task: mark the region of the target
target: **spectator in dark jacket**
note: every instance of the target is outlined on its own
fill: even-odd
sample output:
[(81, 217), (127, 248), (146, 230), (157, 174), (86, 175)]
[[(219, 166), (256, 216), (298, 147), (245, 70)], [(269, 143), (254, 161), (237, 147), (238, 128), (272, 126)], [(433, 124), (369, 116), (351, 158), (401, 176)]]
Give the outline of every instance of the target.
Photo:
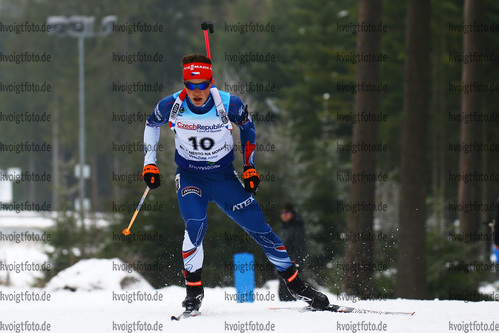
[[(281, 210), (281, 215), (282, 229), (280, 235), (281, 240), (286, 248), (288, 254), (292, 261), (296, 264), (299, 271), (303, 272), (305, 249), (305, 234), (304, 223), (301, 217), (297, 213), (293, 204), (286, 203)], [(279, 299), (282, 301), (294, 301), (295, 297), (292, 297), (283, 281), (280, 279), (279, 292)]]

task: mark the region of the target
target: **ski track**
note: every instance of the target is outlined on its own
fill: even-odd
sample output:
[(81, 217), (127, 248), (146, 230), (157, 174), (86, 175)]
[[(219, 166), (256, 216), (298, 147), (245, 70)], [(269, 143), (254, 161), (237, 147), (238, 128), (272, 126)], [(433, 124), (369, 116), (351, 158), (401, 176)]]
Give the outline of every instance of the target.
[[(201, 329), (205, 332), (348, 332), (453, 332), (466, 332), (464, 324), (470, 323), (499, 323), (496, 315), (499, 308), (495, 302), (431, 301), (405, 300), (401, 299), (394, 300), (364, 301), (351, 302), (339, 300), (337, 296), (331, 294), (327, 295), (333, 303), (367, 309), (391, 311), (416, 311), (412, 317), (406, 316), (360, 314), (346, 314), (326, 312), (300, 312), (296, 310), (269, 310), (269, 307), (294, 307), (306, 305), (302, 302), (256, 301), (252, 303), (240, 303), (225, 300), (226, 293), (235, 293), (235, 288), (205, 288), (205, 299), (201, 308), (201, 316), (174, 321), (170, 320), (171, 315), (179, 315), (182, 311), (180, 304), (185, 294), (184, 287), (172, 286), (159, 290), (164, 300), (147, 302), (136, 301), (131, 303), (113, 300), (111, 291), (50, 291), (51, 301), (39, 302), (28, 302), (0, 301), (0, 321), (4, 323), (22, 322), (27, 321), (41, 323), (46, 322), (51, 324), (51, 332), (187, 332)], [(162, 324), (161, 330), (152, 331), (136, 329), (124, 330), (123, 326), (113, 328), (113, 322), (119, 324), (132, 323), (138, 321), (145, 322), (152, 325), (156, 323)], [(24, 290), (1, 287), (0, 291), (5, 293)], [(259, 330), (253, 325), (257, 322), (265, 326)], [(269, 289), (259, 289), (261, 293), (268, 293)], [(5, 331), (0, 324), (0, 332)]]

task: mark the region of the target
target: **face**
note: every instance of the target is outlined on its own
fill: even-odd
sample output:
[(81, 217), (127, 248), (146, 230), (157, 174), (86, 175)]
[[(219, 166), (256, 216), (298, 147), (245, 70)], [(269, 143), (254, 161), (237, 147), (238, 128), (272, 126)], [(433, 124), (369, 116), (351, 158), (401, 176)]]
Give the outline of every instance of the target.
[(284, 222), (288, 222), (293, 216), (292, 212), (286, 210), (282, 210), (281, 213), (281, 220)]
[[(202, 90), (200, 90), (198, 86), (193, 90), (192, 90), (187, 87), (186, 86), (186, 91), (188, 96), (194, 105), (198, 107), (202, 106), (206, 101), (208, 98), (210, 94), (211, 82), (206, 89)], [(207, 80), (201, 79), (194, 79), (190, 80), (184, 81), (189, 83), (198, 84), (204, 82), (208, 81)]]

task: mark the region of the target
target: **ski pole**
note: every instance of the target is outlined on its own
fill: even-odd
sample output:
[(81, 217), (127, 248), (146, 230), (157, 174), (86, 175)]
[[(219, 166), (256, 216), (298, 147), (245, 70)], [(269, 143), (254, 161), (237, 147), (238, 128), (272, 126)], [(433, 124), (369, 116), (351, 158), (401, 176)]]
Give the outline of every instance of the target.
[[(210, 33), (213, 33), (214, 31), (214, 22), (212, 21), (204, 21), (201, 23), (201, 27), (203, 31), (204, 30), (205, 43), (206, 47), (207, 56), (211, 61), (211, 55), (209, 42), (209, 38), (208, 29)], [(214, 86), (214, 78), (212, 78), (212, 83)]]
[(146, 187), (146, 189), (143, 195), (129, 224), (127, 228), (123, 230), (123, 234), (125, 235), (129, 235), (130, 233), (130, 229), (141, 207), (149, 191), (149, 187)]
[(203, 31), (204, 30), (205, 43), (206, 47), (207, 56), (211, 61), (211, 55), (209, 43), (208, 31), (208, 29), (210, 33), (213, 33), (214, 31), (214, 22), (212, 21), (204, 21), (201, 23), (201, 27)]

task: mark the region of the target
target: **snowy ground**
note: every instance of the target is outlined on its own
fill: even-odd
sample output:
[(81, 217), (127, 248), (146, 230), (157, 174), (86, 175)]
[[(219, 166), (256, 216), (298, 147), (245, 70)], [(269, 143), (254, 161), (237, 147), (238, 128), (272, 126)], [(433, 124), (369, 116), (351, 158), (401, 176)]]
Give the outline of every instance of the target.
[[(225, 300), (225, 293), (234, 293), (235, 289), (227, 288), (207, 289), (201, 316), (175, 322), (170, 321), (170, 316), (181, 311), (180, 303), (184, 296), (184, 289), (180, 287), (169, 287), (153, 292), (149, 296), (162, 295), (162, 301), (131, 302), (113, 300), (112, 290), (74, 292), (66, 291), (50, 292), (50, 301), (24, 302), (0, 301), (0, 331), (14, 332), (12, 325), (28, 322), (39, 324), (50, 324), (50, 332), (145, 332), (149, 331), (164, 332), (299, 332), (428, 332), (468, 332), (479, 331), (479, 326), (494, 324), (494, 328), (480, 331), (499, 332), (498, 305), (487, 302), (471, 303), (456, 301), (435, 301), (389, 300), (377, 302), (356, 302), (355, 306), (371, 309), (403, 311), (416, 311), (412, 317), (352, 314), (320, 313), (303, 313), (293, 310), (274, 311), (267, 308), (275, 306), (288, 307), (300, 305), (298, 302), (286, 303), (275, 301), (260, 301), (252, 303), (239, 303)], [(2, 288), (1, 293), (11, 293), (16, 291)], [(256, 291), (266, 294), (268, 290), (261, 289)], [(346, 305), (355, 305), (350, 302), (341, 301)], [(40, 296), (45, 291), (39, 290)], [(334, 300), (336, 296), (328, 295)]]
[[(304, 302), (277, 302), (277, 281), (269, 281), (264, 288), (254, 290), (257, 300), (253, 303), (236, 303), (235, 288), (206, 288), (201, 316), (174, 322), (170, 321), (170, 316), (180, 314), (182, 301), (185, 295), (185, 288), (178, 286), (170, 286), (156, 291), (134, 271), (116, 259), (94, 259), (82, 261), (60, 273), (50, 281), (44, 289), (29, 287), (41, 272), (22, 269), (17, 273), (9, 266), (0, 267), (0, 332), (54, 332), (58, 333), (75, 332), (95, 333), (108, 332), (281, 332), (289, 333), (294, 332), (395, 332), (399, 333), (422, 332), (499, 332), (498, 302), (428, 301), (402, 300), (357, 301), (325, 292), (332, 303), (374, 310), (416, 312), (412, 317), (387, 315), (347, 314), (324, 312), (300, 312), (296, 309), (282, 310), (270, 310), (271, 307), (304, 307)], [(7, 265), (26, 263), (30, 265), (42, 265), (48, 263), (40, 242), (30, 240), (17, 243), (8, 236), (28, 231), (30, 235), (43, 235), (33, 224), (33, 217), (26, 217), (27, 225), (21, 225), (18, 218), (15, 222), (9, 223), (6, 215), (0, 218), (0, 264)], [(481, 291), (498, 296), (499, 285), (489, 285), (487, 290)], [(8, 275), (10, 287), (2, 286)], [(41, 224), (46, 221), (37, 221), (37, 228)]]
[[(94, 259), (82, 262), (62, 272), (43, 289), (15, 288), (0, 287), (0, 332), (24, 332), (35, 331), (66, 332), (267, 332), (402, 332), (499, 332), (498, 304), (494, 302), (430, 301), (402, 300), (359, 301), (345, 300), (328, 292), (329, 299), (334, 303), (376, 310), (403, 311), (416, 311), (412, 317), (388, 315), (346, 314), (318, 312), (300, 312), (296, 309), (284, 310), (270, 310), (271, 307), (300, 307), (306, 303), (299, 302), (277, 302), (277, 281), (271, 281), (262, 288), (255, 290), (257, 300), (253, 303), (238, 303), (234, 300), (235, 288), (206, 288), (201, 316), (175, 322), (170, 320), (171, 315), (178, 315), (182, 310), (180, 304), (185, 294), (184, 287), (172, 286), (157, 290), (153, 289), (134, 272), (129, 273), (119, 268), (123, 264), (117, 259), (100, 260)], [(135, 283), (122, 287), (123, 278)], [(64, 286), (77, 291), (63, 290)], [(119, 269), (110, 270), (110, 264)]]

